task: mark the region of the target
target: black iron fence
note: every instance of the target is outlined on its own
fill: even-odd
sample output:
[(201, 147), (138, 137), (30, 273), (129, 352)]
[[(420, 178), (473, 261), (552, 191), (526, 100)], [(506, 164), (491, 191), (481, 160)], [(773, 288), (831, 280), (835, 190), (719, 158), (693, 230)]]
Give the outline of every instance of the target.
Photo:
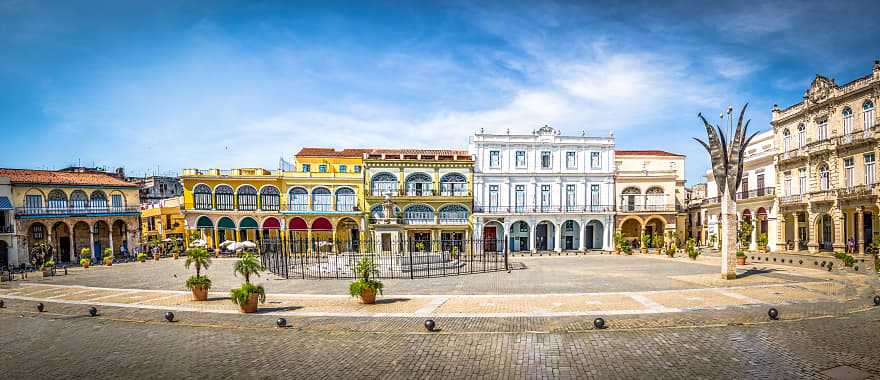
[(375, 278), (396, 278), (407, 279), (452, 276), (501, 271), (512, 269), (507, 259), (504, 242), (500, 240), (415, 239), (371, 241), (297, 240), (285, 241), (272, 239), (259, 241), (259, 250), (263, 265), (271, 272), (279, 276), (290, 279), (352, 279), (357, 277), (356, 266), (363, 260), (371, 260), (376, 266), (378, 273)]

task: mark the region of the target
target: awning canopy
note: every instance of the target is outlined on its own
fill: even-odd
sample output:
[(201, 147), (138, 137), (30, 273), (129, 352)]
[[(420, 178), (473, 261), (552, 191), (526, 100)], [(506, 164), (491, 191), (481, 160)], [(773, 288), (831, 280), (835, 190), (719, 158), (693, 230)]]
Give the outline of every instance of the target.
[(8, 197), (4, 197), (0, 196), (0, 210), (12, 210), (13, 208), (11, 203)]
[(219, 228), (228, 229), (235, 229), (235, 223), (230, 219), (226, 217), (222, 217), (218, 222), (218, 226)]
[(243, 219), (242, 219), (240, 223), (240, 228), (245, 229), (254, 229), (258, 228), (258, 224), (257, 223), (253, 218), (247, 217)]
[(213, 224), (209, 217), (205, 217), (207, 216), (203, 216), (198, 219), (197, 224), (197, 228), (213, 228)]

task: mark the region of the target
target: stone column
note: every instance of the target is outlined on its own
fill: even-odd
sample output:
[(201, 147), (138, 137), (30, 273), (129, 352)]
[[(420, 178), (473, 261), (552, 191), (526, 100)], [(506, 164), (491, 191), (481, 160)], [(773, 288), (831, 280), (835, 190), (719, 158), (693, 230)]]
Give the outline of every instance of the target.
[(579, 222), (578, 237), (578, 250), (581, 251), (585, 251), (586, 249), (586, 242), (585, 233), (587, 225), (586, 224), (584, 220), (583, 219)]
[(557, 224), (556, 227), (556, 240), (553, 244), (553, 250), (557, 252), (562, 252), (562, 224)]
[(215, 250), (215, 255), (219, 256), (219, 229), (216, 225), (213, 229), (212, 234), (213, 247)]
[[(113, 227), (111, 223), (109, 230), (109, 245), (110, 247), (113, 251), (113, 255), (115, 255), (116, 251), (115, 249), (113, 237)], [(103, 253), (101, 253), (101, 257), (103, 258)]]
[(856, 240), (857, 253), (864, 256), (865, 252), (864, 236), (862, 236), (864, 232), (863, 223), (864, 214), (863, 213), (863, 208), (858, 208), (855, 214), (855, 235), (859, 237)]
[(529, 248), (530, 252), (534, 253), (537, 251), (536, 248), (536, 240), (535, 242), (537, 224), (534, 224), (530, 226), (529, 231)]
[(89, 236), (90, 244), (89, 248), (91, 252), (91, 258), (92, 262), (96, 262), (96, 254), (94, 251), (94, 240), (95, 232), (93, 231), (94, 227), (95, 226), (91, 225), (89, 227)]
[(748, 249), (750, 251), (757, 251), (757, 232), (761, 222), (757, 218), (757, 216), (753, 216), (751, 222), (752, 220), (752, 232), (750, 238), (750, 243)]
[[(780, 213), (777, 217), (776, 228), (776, 235), (777, 239), (776, 241), (777, 251), (782, 252), (787, 251), (786, 242), (786, 236), (787, 226), (788, 220), (785, 214)], [(768, 229), (771, 224), (770, 224), (768, 220)], [(768, 230), (768, 237), (771, 236)]]
[(736, 241), (736, 230), (735, 225), (737, 217), (736, 214), (736, 205), (730, 194), (728, 189), (724, 189), (721, 201), (722, 224), (720, 240), (724, 240), (721, 246), (721, 275), (723, 279), (731, 280), (736, 278), (736, 273), (735, 269), (736, 263), (735, 247)]
[[(815, 216), (814, 214), (808, 212), (806, 221), (808, 234), (808, 253), (818, 253), (819, 249), (819, 244), (818, 240), (819, 234), (819, 228), (818, 223), (813, 223)], [(799, 232), (798, 230), (800, 226), (798, 221), (795, 230), (795, 241), (796, 247), (798, 246)]]
[(834, 251), (845, 251), (846, 247), (846, 240), (843, 235), (844, 235), (844, 225), (847, 221), (839, 207), (832, 213), (832, 225), (834, 229), (833, 234), (833, 241), (832, 246)]
[(312, 245), (313, 247), (312, 236), (312, 230), (310, 226), (308, 229), (307, 227), (307, 252), (308, 254), (312, 254), (313, 250)]

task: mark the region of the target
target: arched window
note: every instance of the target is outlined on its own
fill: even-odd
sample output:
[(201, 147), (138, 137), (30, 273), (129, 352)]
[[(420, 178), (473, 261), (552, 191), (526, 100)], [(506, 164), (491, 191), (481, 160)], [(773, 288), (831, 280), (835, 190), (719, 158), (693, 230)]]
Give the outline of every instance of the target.
[(397, 195), (397, 178), (392, 174), (383, 172), (375, 175), (371, 178), (371, 188), (373, 196)]
[(233, 190), (230, 186), (224, 185), (220, 185), (215, 188), (214, 192), (215, 202), (215, 209), (220, 210), (234, 210), (234, 195)]
[(803, 148), (806, 144), (806, 128), (804, 124), (800, 124), (798, 127), (798, 148)]
[(439, 211), (439, 216), (440, 224), (466, 224), (468, 217), (468, 209), (461, 205), (448, 205), (443, 207)]
[(194, 209), (201, 210), (210, 210), (212, 207), (212, 192), (209, 186), (204, 184), (200, 184), (195, 187), (193, 191), (194, 205)]
[(641, 192), (639, 188), (635, 187), (627, 187), (622, 191), (621, 200), (621, 205), (624, 211), (636, 211), (641, 205), (642, 201), (640, 196)]
[(845, 136), (851, 134), (853, 130), (853, 113), (851, 107), (845, 107), (842, 112), (843, 122), (843, 132)]
[(264, 186), (260, 191), (260, 209), (264, 211), (276, 211), (280, 210), (280, 192), (277, 187), (271, 186)]
[[(381, 203), (380, 205), (376, 205), (371, 208), (370, 213), (371, 218), (376, 219), (380, 219), (385, 218), (383, 205), (382, 207)], [(395, 206), (394, 213), (395, 211), (395, 215), (400, 212), (400, 211), (399, 207)], [(394, 215), (390, 216), (394, 218)]]
[(817, 126), (817, 141), (823, 141), (829, 138), (827, 123), (827, 120), (823, 121), (821, 121)]
[(650, 188), (646, 191), (645, 200), (646, 207), (650, 210), (659, 210), (665, 207), (665, 201), (666, 197), (662, 188), (654, 186)]
[(326, 188), (321, 187), (313, 189), (312, 194), (312, 211), (331, 211), (331, 192)]
[(290, 211), (307, 211), (309, 202), (308, 192), (304, 188), (296, 187), (289, 190), (289, 207)]
[(342, 211), (349, 212), (354, 211), (356, 204), (356, 199), (354, 190), (350, 188), (341, 188), (336, 190), (336, 211)]
[(830, 176), (828, 167), (825, 163), (819, 166), (820, 188), (822, 190), (830, 190)]
[(434, 214), (433, 209), (426, 205), (418, 205), (412, 205), (406, 208), (404, 212), (404, 224), (434, 224)]
[(467, 196), (467, 180), (465, 176), (459, 173), (450, 173), (441, 177), (441, 196)]
[(433, 183), (432, 179), (429, 175), (422, 173), (413, 173), (406, 178), (406, 192), (407, 196), (428, 196), (433, 195), (432, 192)]
[(48, 206), (51, 211), (61, 211), (67, 209), (67, 198), (66, 194), (62, 191), (58, 189), (54, 189), (49, 193), (48, 198)]
[(88, 199), (85, 193), (81, 190), (77, 190), (71, 193), (70, 201), (70, 205), (72, 209), (81, 211), (85, 209), (88, 205)]
[(90, 206), (92, 209), (101, 210), (103, 211), (107, 209), (107, 199), (105, 194), (101, 191), (93, 191), (90, 197)]
[(863, 103), (863, 128), (866, 134), (870, 129), (874, 121), (874, 111), (875, 107), (873, 101), (868, 100)]
[(783, 130), (783, 152), (787, 152), (786, 153), (790, 150), (791, 146), (790, 141), (791, 139), (790, 132), (787, 128)]
[(257, 206), (257, 190), (253, 187), (249, 185), (243, 185), (238, 188), (236, 194), (238, 206), (238, 210), (245, 211), (252, 211), (256, 210)]

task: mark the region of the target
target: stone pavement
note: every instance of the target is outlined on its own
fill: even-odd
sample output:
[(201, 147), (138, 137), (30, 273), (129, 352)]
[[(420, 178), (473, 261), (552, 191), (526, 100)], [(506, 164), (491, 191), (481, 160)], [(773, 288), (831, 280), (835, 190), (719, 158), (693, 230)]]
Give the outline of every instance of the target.
[[(825, 379), (844, 370), (871, 378), (879, 378), (880, 308), (868, 308), (840, 316), (778, 321), (696, 327), (590, 330), (569, 332), (537, 331), (497, 332), (464, 332), (440, 320), (440, 333), (425, 333), (413, 328), (416, 321), (408, 320), (384, 331), (362, 332), (336, 328), (329, 330), (271, 327), (269, 316), (212, 315), (229, 323), (219, 324), (193, 323), (188, 320), (206, 313), (181, 313), (179, 323), (160, 322), (158, 315), (150, 320), (137, 320), (114, 313), (144, 313), (144, 309), (102, 309), (99, 318), (86, 317), (80, 305), (76, 314), (65, 314), (76, 305), (48, 304), (46, 313), (36, 313), (31, 302), (13, 301), (9, 308), (0, 309), (0, 358), (0, 371), (4, 378), (140, 378), (294, 378), (298, 379), (451, 378), (810, 378)], [(525, 319), (494, 318), (482, 320), (519, 324)], [(358, 323), (365, 319), (354, 318), (349, 322)]]

